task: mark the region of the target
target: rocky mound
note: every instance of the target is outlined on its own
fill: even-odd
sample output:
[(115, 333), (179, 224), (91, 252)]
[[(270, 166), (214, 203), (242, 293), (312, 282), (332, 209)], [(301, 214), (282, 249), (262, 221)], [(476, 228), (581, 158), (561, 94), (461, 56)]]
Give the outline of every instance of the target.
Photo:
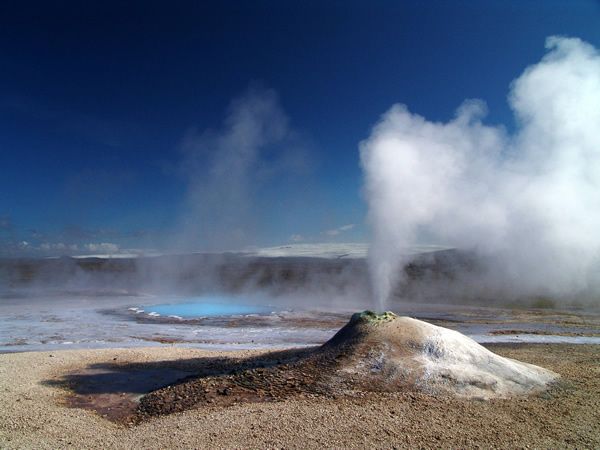
[(366, 392), (417, 392), (433, 395), (448, 395), (469, 398), (489, 398), (528, 394), (541, 391), (558, 378), (557, 374), (542, 368), (496, 355), (461, 333), (407, 317), (400, 317), (388, 312), (381, 314), (367, 311), (353, 315), (350, 321), (330, 340), (322, 346), (297, 358), (265, 367), (246, 368), (234, 373), (199, 377), (151, 393), (142, 398), (138, 410), (138, 419), (185, 410), (207, 404), (224, 406), (238, 402), (274, 401), (294, 396), (329, 396), (354, 395)]
[(388, 391), (411, 389), (433, 394), (449, 394), (464, 397), (488, 398), (527, 394), (545, 389), (558, 375), (543, 368), (502, 357), (493, 353), (461, 333), (408, 317), (400, 317), (388, 312), (379, 315), (368, 311), (353, 316), (349, 323), (321, 348), (321, 352), (342, 356), (343, 361), (336, 369), (336, 376), (366, 389)]

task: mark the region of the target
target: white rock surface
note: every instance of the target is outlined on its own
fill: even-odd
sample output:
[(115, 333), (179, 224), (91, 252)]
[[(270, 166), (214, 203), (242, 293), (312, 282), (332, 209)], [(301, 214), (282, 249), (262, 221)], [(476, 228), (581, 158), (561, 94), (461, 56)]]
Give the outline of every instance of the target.
[(485, 398), (529, 393), (533, 391), (542, 390), (558, 378), (557, 374), (537, 366), (502, 357), (492, 352), (468, 337), (456, 331), (433, 325), (415, 319), (403, 318), (414, 322), (415, 326), (422, 328), (426, 335), (424, 339), (421, 354), (416, 357), (422, 360), (424, 372), (421, 382), (424, 389), (430, 387), (435, 390), (447, 385), (458, 395), (470, 397), (481, 397)]
[(379, 315), (367, 312), (358, 314), (323, 347), (324, 352), (341, 355), (338, 373), (341, 378), (358, 386), (387, 391), (413, 389), (433, 394), (449, 394), (455, 396), (471, 398), (499, 398), (533, 393), (542, 391), (559, 378), (557, 374), (540, 367), (499, 356), (461, 333), (408, 317), (398, 317), (391, 313)]

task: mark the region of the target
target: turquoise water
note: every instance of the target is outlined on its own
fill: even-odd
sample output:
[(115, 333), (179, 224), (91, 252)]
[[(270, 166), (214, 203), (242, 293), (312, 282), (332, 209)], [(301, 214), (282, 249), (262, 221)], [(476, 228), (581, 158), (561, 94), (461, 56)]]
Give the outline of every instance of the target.
[(269, 314), (274, 308), (265, 306), (240, 303), (240, 299), (234, 297), (216, 296), (207, 296), (192, 299), (188, 299), (184, 302), (154, 305), (149, 306), (144, 309), (148, 312), (153, 312), (167, 316), (171, 315), (185, 318), (200, 317), (208, 317), (238, 315), (259, 314)]

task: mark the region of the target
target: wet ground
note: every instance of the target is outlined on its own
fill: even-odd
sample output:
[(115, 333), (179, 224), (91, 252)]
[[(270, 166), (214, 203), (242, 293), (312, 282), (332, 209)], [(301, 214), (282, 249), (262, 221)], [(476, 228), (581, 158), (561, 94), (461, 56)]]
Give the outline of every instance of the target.
[[(294, 302), (284, 298), (247, 298), (242, 296), (176, 297), (169, 296), (127, 295), (117, 293), (95, 293), (48, 296), (35, 295), (5, 296), (0, 300), (0, 352), (31, 351), (88, 348), (102, 348), (173, 345), (220, 350), (261, 349), (318, 345), (329, 339), (349, 318), (355, 310), (369, 308), (368, 304), (345, 307), (339, 303), (325, 307), (294, 307)], [(397, 303), (390, 306), (390, 310), (462, 332), (481, 343), (504, 342), (587, 343), (600, 344), (600, 314), (586, 311), (563, 311), (548, 309), (528, 309), (406, 303)]]

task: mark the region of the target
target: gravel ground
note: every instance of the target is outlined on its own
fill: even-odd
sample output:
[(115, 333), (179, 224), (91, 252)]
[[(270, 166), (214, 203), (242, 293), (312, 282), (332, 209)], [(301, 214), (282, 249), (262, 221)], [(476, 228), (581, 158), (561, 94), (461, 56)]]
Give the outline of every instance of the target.
[(479, 401), (439, 398), (408, 392), (393, 394), (366, 393), (352, 397), (326, 398), (316, 396), (294, 397), (274, 402), (232, 404), (228, 406), (206, 405), (201, 408), (154, 418), (135, 426), (126, 426), (107, 420), (97, 413), (86, 409), (66, 407), (70, 393), (63, 382), (68, 374), (107, 364), (156, 368), (165, 365), (190, 370), (210, 359), (216, 370), (231, 365), (232, 359), (258, 357), (260, 352), (214, 352), (175, 348), (89, 350), (9, 354), (0, 354), (0, 448), (241, 448), (304, 448), (327, 447), (363, 448), (368, 447), (395, 448), (473, 448), (480, 447), (527, 448), (600, 448), (600, 347), (589, 345), (518, 345), (488, 345), (493, 352), (553, 370), (562, 376), (561, 383), (545, 394), (502, 400)]

